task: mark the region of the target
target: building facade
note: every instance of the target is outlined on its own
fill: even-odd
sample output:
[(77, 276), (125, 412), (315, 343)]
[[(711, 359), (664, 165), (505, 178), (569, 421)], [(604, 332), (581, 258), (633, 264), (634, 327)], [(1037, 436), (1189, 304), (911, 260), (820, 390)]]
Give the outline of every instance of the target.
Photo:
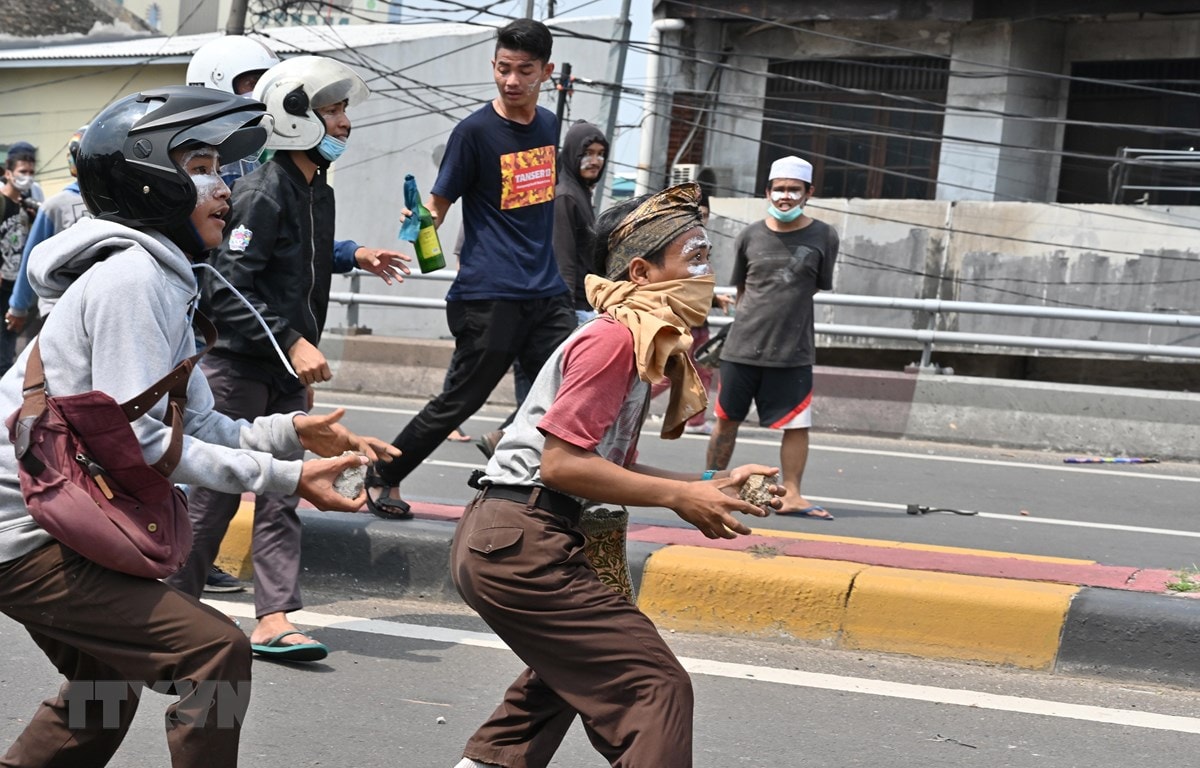
[(817, 186), (824, 197), (1081, 203), (1138, 202), (1183, 205), (1200, 203), (1200, 175), (1187, 152), (1200, 144), (1200, 1), (1150, 0), (1141, 3), (996, 0), (758, 2), (658, 0), (656, 17), (684, 19), (682, 31), (665, 33), (663, 111), (672, 118), (655, 139), (666, 162), (653, 170), (665, 180), (677, 164), (676, 178), (703, 170), (723, 194), (761, 191), (771, 159), (793, 151), (813, 161)]

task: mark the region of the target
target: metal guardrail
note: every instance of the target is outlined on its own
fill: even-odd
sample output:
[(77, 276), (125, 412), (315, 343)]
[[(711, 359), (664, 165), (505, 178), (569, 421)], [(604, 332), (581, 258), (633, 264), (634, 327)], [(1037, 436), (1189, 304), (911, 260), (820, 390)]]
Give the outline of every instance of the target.
[[(939, 315), (950, 313), (1025, 317), (1186, 328), (1200, 328), (1200, 316), (1087, 309), (1058, 308), (1008, 304), (819, 293), (814, 298), (815, 304), (926, 312), (929, 316), (927, 329), (897, 328), (816, 323), (815, 329), (818, 334), (912, 341), (922, 345), (921, 368), (930, 368), (934, 344), (965, 344), (1114, 354), (1138, 357), (1163, 357), (1200, 360), (1200, 347), (1118, 342), (1000, 334), (973, 333), (935, 330)], [(330, 300), (347, 306), (346, 327), (358, 326), (358, 307), (364, 305), (437, 309), (445, 307), (445, 300), (362, 293), (358, 291), (359, 277), (370, 273), (356, 272), (350, 276), (351, 291), (330, 293)], [(426, 275), (414, 274), (405, 279), (452, 281), (458, 275), (455, 271), (442, 270)], [(734, 318), (719, 315), (710, 317), (710, 324), (718, 326), (732, 323)], [(736, 291), (732, 287), (722, 286), (717, 288), (718, 293), (732, 294)]]
[(1148, 202), (1152, 192), (1200, 192), (1200, 152), (1193, 150), (1170, 150), (1122, 147), (1119, 151), (1116, 161), (1108, 170), (1110, 201), (1114, 204), (1125, 203), (1126, 192), (1144, 192), (1146, 196), (1137, 202)]

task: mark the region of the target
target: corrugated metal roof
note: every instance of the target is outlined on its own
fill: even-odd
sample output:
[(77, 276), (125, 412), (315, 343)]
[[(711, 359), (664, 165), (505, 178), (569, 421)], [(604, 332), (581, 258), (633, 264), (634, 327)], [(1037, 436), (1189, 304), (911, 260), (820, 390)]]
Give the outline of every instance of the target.
[[(161, 63), (184, 63), (203, 44), (218, 37), (222, 33), (207, 33), (185, 36), (140, 38), (117, 41), (56, 45), (0, 50), (0, 69), (36, 66), (94, 66), (108, 63), (127, 64), (136, 61), (155, 60)], [(440, 23), (436, 24), (355, 24), (330, 27), (290, 26), (263, 29), (261, 35), (251, 34), (282, 55), (305, 52), (322, 53), (349, 48), (358, 48), (435, 37), (463, 36), (491, 31), (476, 24)]]

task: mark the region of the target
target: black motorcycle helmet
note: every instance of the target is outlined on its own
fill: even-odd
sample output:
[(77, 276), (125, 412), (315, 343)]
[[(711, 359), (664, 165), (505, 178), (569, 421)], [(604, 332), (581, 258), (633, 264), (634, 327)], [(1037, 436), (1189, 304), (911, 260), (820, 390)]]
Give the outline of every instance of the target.
[(88, 209), (96, 218), (117, 222), (131, 227), (158, 229), (187, 253), (197, 256), (205, 249), (189, 219), (197, 202), (196, 189), (188, 173), (171, 161), (170, 152), (183, 147), (209, 145), (217, 148), (222, 158), (243, 158), (260, 150), (271, 132), (271, 120), (261, 102), (212, 89), (190, 86), (170, 86), (128, 95), (111, 104), (92, 120), (80, 145), (77, 163), (80, 192)]

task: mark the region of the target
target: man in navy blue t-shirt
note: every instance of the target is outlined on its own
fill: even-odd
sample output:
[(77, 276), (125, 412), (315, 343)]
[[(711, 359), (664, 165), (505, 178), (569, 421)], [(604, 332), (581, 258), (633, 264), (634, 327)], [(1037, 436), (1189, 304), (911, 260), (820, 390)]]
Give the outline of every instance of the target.
[(543, 23), (521, 18), (498, 31), (492, 70), (499, 96), (463, 120), (451, 133), (428, 206), (440, 223), (453, 203), (462, 198), (465, 235), (458, 276), (446, 296), (448, 326), (456, 341), (451, 386), (427, 404), (393, 441), (403, 455), (389, 463), (376, 465), (368, 476), (368, 507), (380, 517), (402, 518), (411, 516), (408, 506), (400, 497), (399, 485), (455, 428), (481, 407), (515, 360), (534, 379), (547, 358), (577, 325), (567, 286), (561, 278), (553, 252), (554, 196), (558, 129), (555, 114), (537, 105), (542, 85), (553, 73), (551, 32)]

